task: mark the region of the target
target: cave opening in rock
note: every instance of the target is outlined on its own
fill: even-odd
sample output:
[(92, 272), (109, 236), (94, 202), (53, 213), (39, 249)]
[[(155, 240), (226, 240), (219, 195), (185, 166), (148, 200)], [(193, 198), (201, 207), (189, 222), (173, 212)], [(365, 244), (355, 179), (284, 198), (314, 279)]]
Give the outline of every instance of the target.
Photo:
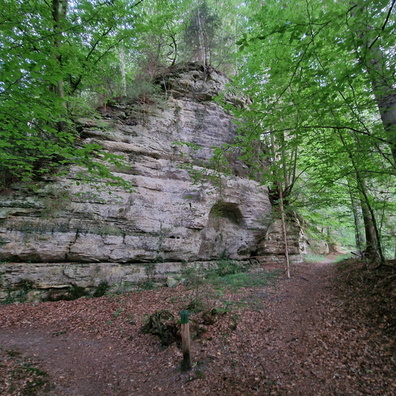
[(220, 201), (213, 205), (209, 213), (207, 225), (202, 233), (202, 242), (199, 253), (203, 257), (210, 259), (217, 259), (225, 255), (236, 258), (241, 247), (245, 248), (246, 242), (245, 222), (242, 214), (237, 204)]
[(243, 220), (243, 216), (238, 206), (238, 204), (234, 203), (230, 203), (219, 201), (212, 207), (209, 214), (209, 218), (223, 218), (227, 219), (232, 223), (238, 225), (242, 225), (244, 221)]

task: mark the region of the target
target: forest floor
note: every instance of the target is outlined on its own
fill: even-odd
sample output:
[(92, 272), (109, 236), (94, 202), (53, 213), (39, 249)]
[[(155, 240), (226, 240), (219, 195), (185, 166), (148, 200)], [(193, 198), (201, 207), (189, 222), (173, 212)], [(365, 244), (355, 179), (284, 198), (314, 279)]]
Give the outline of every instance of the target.
[[(0, 305), (0, 395), (79, 395), (83, 396), (162, 395), (302, 395), (306, 396), (333, 395), (371, 395), (392, 396), (396, 394), (396, 305), (396, 270), (389, 267), (367, 271), (364, 264), (352, 261), (335, 264), (328, 262), (293, 266), (291, 279), (287, 279), (276, 266), (256, 269), (254, 286), (238, 288), (236, 284), (198, 282), (193, 286), (180, 285), (175, 288), (165, 288), (70, 301)], [(156, 335), (141, 333), (149, 315), (165, 309), (178, 318), (180, 310), (190, 308), (193, 335), (200, 333), (191, 343), (192, 371), (181, 372), (182, 353), (176, 342), (164, 348)]]

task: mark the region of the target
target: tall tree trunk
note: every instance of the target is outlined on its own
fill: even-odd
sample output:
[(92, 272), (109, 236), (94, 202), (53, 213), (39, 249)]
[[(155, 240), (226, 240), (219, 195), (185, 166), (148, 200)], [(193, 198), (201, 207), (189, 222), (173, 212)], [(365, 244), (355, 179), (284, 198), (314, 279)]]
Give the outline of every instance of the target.
[[(275, 199), (279, 208), (281, 216), (282, 238), (283, 238), (285, 255), (287, 277), (290, 278), (290, 264), (289, 255), (288, 238), (286, 222), (285, 207), (285, 191), (291, 187), (288, 183), (289, 177), (287, 172), (286, 161), (286, 153), (282, 148), (279, 155), (278, 148), (273, 134), (270, 135), (271, 143), (271, 149), (274, 160), (280, 165), (274, 170), (275, 182), (274, 180), (275, 188), (275, 197), (278, 199)], [(283, 149), (284, 146), (284, 135), (282, 134), (281, 139), (281, 143)], [(283, 184), (285, 184), (285, 188), (284, 189)], [(290, 193), (290, 189), (288, 193)]]
[(357, 174), (358, 183), (361, 196), (361, 206), (365, 230), (366, 244), (364, 253), (371, 259), (375, 261), (379, 261), (380, 263), (384, 263), (385, 261), (382, 248), (380, 232), (378, 227), (374, 210), (371, 205), (365, 184)]
[(289, 256), (288, 237), (286, 223), (286, 219), (284, 207), (283, 196), (282, 187), (279, 182), (279, 206), (281, 214), (282, 230), (283, 239), (284, 243), (285, 254), (286, 268), (287, 277), (290, 278), (290, 261)]
[(394, 87), (394, 79), (389, 70), (386, 70), (386, 59), (383, 53), (377, 45), (370, 48), (369, 49), (368, 70), (369, 72), (374, 94), (384, 128), (391, 150), (394, 162), (396, 165), (396, 91)]
[(121, 45), (119, 51), (119, 56), (121, 73), (122, 93), (123, 96), (126, 96), (127, 94), (126, 72), (125, 54), (125, 50), (123, 45)]
[(199, 45), (198, 56), (198, 62), (202, 62), (206, 67), (207, 64), (207, 58), (206, 49), (205, 36), (204, 27), (202, 22), (202, 18), (200, 10), (200, 5), (198, 1), (197, 14), (198, 12), (198, 27), (199, 25), (198, 34)]
[(366, 239), (366, 245), (364, 253), (372, 259), (381, 263), (385, 261), (382, 248), (380, 234), (376, 219), (375, 212), (370, 202), (369, 196), (365, 181), (360, 172), (358, 164), (359, 164), (358, 160), (353, 152), (349, 149), (346, 141), (342, 134), (339, 131), (339, 137), (345, 148), (349, 157), (355, 173), (357, 188), (359, 192)]
[(394, 244), (395, 242), (394, 249), (394, 258), (396, 261), (396, 239), (395, 241)]
[[(396, 165), (396, 91), (394, 82), (395, 65), (389, 61), (380, 46), (380, 36), (389, 21), (389, 17), (395, 6), (396, 0), (392, 0), (388, 11), (387, 18), (384, 22), (380, 32), (373, 39), (373, 27), (367, 24), (358, 29), (358, 35), (362, 43), (360, 51), (359, 57), (370, 78), (376, 103), (378, 107), (382, 122), (392, 154), (395, 167)], [(362, 1), (363, 5), (353, 2), (352, 13), (353, 17), (364, 15), (367, 13), (370, 6), (369, 2)]]
[(355, 241), (356, 247), (359, 253), (362, 253), (364, 249), (364, 238), (362, 232), (363, 227), (362, 220), (361, 206), (359, 201), (354, 195), (351, 187), (348, 180), (348, 186), (351, 203), (352, 211), (354, 220), (355, 236)]
[[(62, 44), (62, 26), (64, 21), (66, 17), (68, 6), (68, 0), (52, 0), (52, 6), (53, 30), (55, 39), (54, 40), (54, 48), (55, 58), (57, 63), (60, 70), (62, 69), (62, 55), (60, 52)], [(65, 97), (64, 86), (63, 80), (61, 77), (56, 84), (51, 85), (51, 90), (56, 93), (58, 97), (63, 98)]]
[(365, 255), (371, 258), (375, 258), (378, 257), (378, 240), (376, 234), (374, 222), (371, 215), (370, 211), (367, 205), (362, 198), (361, 203), (362, 214), (363, 220), (365, 233), (366, 245), (364, 251)]

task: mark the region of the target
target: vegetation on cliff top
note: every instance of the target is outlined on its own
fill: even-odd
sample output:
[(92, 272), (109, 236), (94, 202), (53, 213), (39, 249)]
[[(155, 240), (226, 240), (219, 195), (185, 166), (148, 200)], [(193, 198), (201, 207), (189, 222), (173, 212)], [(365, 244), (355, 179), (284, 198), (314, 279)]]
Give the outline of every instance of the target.
[(16, 180), (34, 180), (74, 163), (80, 166), (86, 179), (106, 180), (110, 184), (128, 185), (109, 169), (126, 165), (124, 158), (103, 151), (99, 144), (84, 144), (74, 122), (80, 115), (94, 114), (94, 109), (116, 95), (135, 97), (150, 91), (151, 83), (159, 68), (184, 61), (194, 61), (213, 66), (234, 76), (232, 89), (252, 97), (253, 104), (245, 109), (231, 109), (244, 120), (236, 146), (257, 177), (271, 189), (273, 203), (282, 203), (286, 214), (296, 210), (308, 221), (326, 234), (330, 242), (341, 237), (342, 243), (355, 246), (358, 251), (380, 262), (395, 254), (395, 169), (396, 147), (395, 38), (395, 1), (380, 0), (347, 2), (315, 0), (294, 0), (289, 2), (250, 0), (230, 0), (227, 7), (215, 0), (121, 0), (107, 1), (85, 0), (72, 1), (66, 0), (0, 0), (0, 70), (0, 183), (8, 189)]

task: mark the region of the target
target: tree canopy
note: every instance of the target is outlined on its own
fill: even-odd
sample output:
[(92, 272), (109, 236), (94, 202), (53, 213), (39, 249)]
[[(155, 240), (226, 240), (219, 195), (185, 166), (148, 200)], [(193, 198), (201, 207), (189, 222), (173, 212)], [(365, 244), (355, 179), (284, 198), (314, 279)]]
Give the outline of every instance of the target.
[[(240, 74), (241, 85), (254, 99), (250, 109), (251, 129), (248, 138), (267, 140), (277, 152), (272, 158), (277, 168), (285, 169), (282, 177), (283, 191), (289, 194), (294, 190), (295, 205), (302, 207), (313, 201), (316, 210), (337, 204), (342, 211), (359, 211), (364, 218), (366, 233), (366, 254), (382, 256), (381, 242), (387, 233), (387, 226), (379, 221), (379, 210), (385, 211), (392, 217), (394, 208), (395, 144), (395, 54), (394, 50), (395, 30), (394, 2), (378, 1), (368, 3), (364, 1), (346, 2), (310, 0), (288, 2), (270, 1), (255, 3), (260, 10), (251, 17), (251, 28), (239, 42), (245, 55), (244, 69)], [(309, 195), (300, 193), (309, 191)]]
[(226, 5), (219, 0), (28, 0), (0, 0), (0, 181), (4, 186), (15, 180), (31, 180), (73, 162), (110, 183), (124, 183), (112, 174), (108, 165), (123, 165), (123, 158), (104, 152), (99, 145), (81, 145), (74, 121), (82, 115), (89, 114), (110, 98), (120, 95), (132, 96), (151, 89), (151, 82), (158, 68), (184, 61), (197, 61), (211, 65), (233, 76), (233, 87), (253, 100), (247, 109), (232, 109), (236, 117), (244, 119), (236, 144), (260, 181), (269, 186), (274, 204), (281, 198), (287, 211), (297, 210), (309, 221), (322, 229), (340, 228), (339, 224), (345, 224), (346, 233), (355, 234), (357, 248), (381, 260), (395, 248), (396, 95), (395, 0), (352, 1), (322, 0), (229, 0)]
[[(104, 81), (100, 76), (108, 74), (113, 62), (116, 50), (122, 41), (133, 38), (135, 19), (135, 4), (120, 0), (106, 2), (81, 0), (77, 1), (57, 0), (47, 1), (33, 0), (29, 1), (1, 0), (0, 29), (1, 42), (0, 51), (1, 80), (0, 85), (0, 130), (2, 138), (0, 142), (0, 171), (4, 182), (18, 178), (26, 180), (48, 172), (54, 164), (62, 164), (75, 163), (84, 166), (99, 177), (113, 177), (107, 167), (91, 159), (102, 150), (98, 145), (76, 146), (77, 135), (73, 122), (75, 117), (82, 114), (83, 98), (88, 92), (98, 88), (96, 81)], [(121, 162), (121, 158), (107, 154), (105, 159), (110, 163), (116, 164)]]

